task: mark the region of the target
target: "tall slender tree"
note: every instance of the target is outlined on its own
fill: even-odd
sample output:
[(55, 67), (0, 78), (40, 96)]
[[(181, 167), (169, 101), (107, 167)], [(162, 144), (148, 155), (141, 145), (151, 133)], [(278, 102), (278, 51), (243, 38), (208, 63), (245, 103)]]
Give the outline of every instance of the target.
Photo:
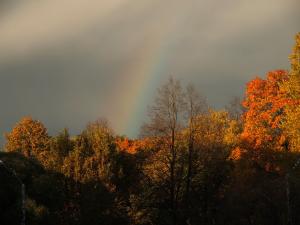
[(199, 95), (195, 89), (193, 85), (189, 85), (186, 89), (185, 102), (186, 100), (186, 111), (188, 122), (188, 150), (187, 169), (185, 193), (185, 197), (186, 207), (189, 208), (190, 189), (191, 181), (193, 175), (194, 149), (194, 145), (197, 129), (196, 122), (197, 116), (198, 116), (202, 113), (206, 112), (208, 107), (206, 101), (206, 99)]
[(158, 95), (149, 113), (150, 118), (150, 122), (145, 125), (144, 129), (150, 136), (157, 137), (160, 141), (159, 151), (161, 156), (159, 160), (165, 162), (165, 166), (166, 176), (168, 180), (167, 182), (167, 186), (169, 198), (169, 207), (171, 212), (172, 222), (173, 225), (178, 224), (177, 217), (178, 202), (180, 190), (182, 188), (181, 183), (181, 176), (183, 168), (179, 163), (179, 158), (180, 150), (179, 146), (182, 124), (184, 117), (184, 110), (185, 106), (184, 97), (180, 82), (170, 78), (168, 82), (158, 90)]

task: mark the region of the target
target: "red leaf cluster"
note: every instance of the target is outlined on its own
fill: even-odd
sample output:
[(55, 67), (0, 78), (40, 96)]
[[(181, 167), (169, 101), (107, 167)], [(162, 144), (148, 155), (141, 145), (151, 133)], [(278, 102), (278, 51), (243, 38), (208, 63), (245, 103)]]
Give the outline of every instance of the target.
[(248, 83), (245, 96), (245, 100), (243, 102), (243, 106), (247, 109), (243, 116), (244, 124), (244, 129), (242, 134), (242, 138), (253, 147), (256, 149), (260, 148), (271, 143), (275, 144), (275, 148), (280, 148), (284, 139), (280, 125), (285, 112), (285, 106), (291, 102), (286, 97), (285, 91), (280, 88), (280, 84), (288, 79), (288, 71), (280, 70), (268, 72), (266, 79), (256, 78)]

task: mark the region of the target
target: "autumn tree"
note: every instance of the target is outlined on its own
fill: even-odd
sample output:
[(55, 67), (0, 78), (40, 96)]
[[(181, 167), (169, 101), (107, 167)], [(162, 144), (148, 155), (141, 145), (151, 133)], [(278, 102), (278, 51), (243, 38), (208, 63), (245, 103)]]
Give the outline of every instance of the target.
[(168, 196), (168, 200), (169, 204), (168, 207), (171, 213), (171, 218), (169, 223), (178, 224), (177, 215), (178, 204), (182, 181), (183, 165), (179, 162), (180, 148), (179, 146), (182, 126), (184, 106), (184, 100), (183, 93), (180, 82), (170, 78), (167, 84), (158, 89), (158, 94), (154, 104), (149, 112), (150, 122), (144, 126), (144, 130), (147, 135), (157, 139), (157, 152), (152, 156), (153, 163), (148, 165), (149, 176), (154, 180), (158, 179), (161, 184), (165, 182), (165, 191)]
[(75, 142), (74, 150), (70, 152), (64, 163), (64, 170), (67, 175), (73, 178), (78, 181), (83, 182), (87, 182), (91, 180), (106, 181), (108, 186), (111, 175), (111, 169), (113, 158), (112, 158), (115, 153), (115, 146), (113, 133), (111, 129), (108, 125), (107, 121), (103, 120), (98, 120), (93, 123), (89, 123), (84, 131), (77, 138)]
[[(106, 221), (107, 224), (126, 224), (120, 216), (122, 209), (117, 206), (119, 202), (117, 197), (119, 181), (122, 177), (122, 168), (119, 164), (118, 159), (118, 155), (115, 142), (115, 138), (112, 130), (109, 126), (107, 120), (99, 120), (88, 124), (86, 128), (81, 134), (76, 137), (73, 150), (69, 152), (68, 156), (65, 158), (62, 169), (64, 174), (73, 181), (69, 184), (71, 193), (73, 193), (73, 199), (70, 204), (73, 207), (80, 224), (99, 224), (99, 221)], [(119, 210), (119, 216), (117, 212), (114, 211)]]
[(299, 151), (300, 145), (300, 124), (299, 120), (300, 116), (300, 33), (297, 33), (295, 40), (296, 42), (291, 55), (290, 56), (291, 69), (290, 70), (288, 76), (289, 79), (281, 85), (282, 90), (285, 92), (287, 100), (290, 101), (286, 108), (286, 113), (285, 120), (281, 127), (283, 128), (285, 132), (288, 137), (289, 145), (290, 149), (294, 151)]
[(285, 137), (280, 126), (283, 120), (285, 112), (285, 108), (287, 103), (284, 93), (281, 91), (280, 86), (284, 81), (288, 79), (287, 72), (283, 70), (268, 72), (266, 79), (256, 78), (248, 83), (245, 98), (243, 105), (246, 111), (243, 115), (244, 125), (244, 129), (241, 137), (248, 143), (256, 149), (267, 147), (276, 150), (282, 149)]
[(54, 143), (55, 147), (57, 150), (59, 155), (63, 158), (65, 158), (73, 149), (74, 145), (73, 140), (72, 142), (69, 132), (70, 131), (66, 128), (64, 128), (57, 136), (52, 139), (54, 139)]
[(57, 136), (51, 137), (50, 144), (50, 149), (48, 153), (47, 164), (47, 168), (53, 170), (53, 171), (62, 172), (63, 163), (65, 159), (73, 149), (74, 145), (74, 141), (72, 140), (71, 140), (68, 129), (64, 128)]
[(189, 202), (190, 196), (190, 186), (194, 168), (194, 154), (195, 148), (194, 150), (195, 139), (197, 131), (196, 120), (197, 122), (197, 117), (201, 114), (206, 113), (208, 107), (205, 98), (199, 95), (195, 89), (192, 85), (188, 85), (186, 89), (185, 99), (186, 105), (187, 106), (185, 111), (186, 111), (187, 120), (188, 151), (187, 164), (186, 181), (185, 194), (186, 207), (189, 208), (190, 206)]
[(7, 151), (15, 151), (20, 152), (27, 157), (34, 157), (44, 163), (47, 157), (46, 155), (49, 149), (49, 145), (50, 139), (48, 135), (47, 130), (41, 122), (37, 120), (34, 120), (30, 117), (23, 117), (15, 126), (10, 133), (6, 133), (6, 139), (7, 141), (5, 147)]
[(281, 125), (281, 127), (286, 136), (286, 149), (290, 152), (290, 156), (286, 163), (287, 167), (285, 178), (286, 196), (287, 196), (286, 201), (287, 208), (286, 212), (287, 224), (293, 224), (293, 222), (297, 217), (296, 211), (299, 211), (296, 206), (295, 195), (297, 196), (297, 192), (291, 190), (299, 188), (300, 181), (296, 178), (299, 177), (299, 169), (298, 165), (300, 161), (299, 151), (300, 145), (300, 124), (299, 120), (300, 116), (300, 33), (298, 33), (295, 38), (295, 44), (291, 54), (289, 58), (290, 58), (291, 67), (288, 75), (288, 79), (281, 84), (281, 88), (285, 94), (288, 103), (286, 107), (286, 111), (284, 120)]
[(195, 118), (195, 131), (194, 143), (193, 166), (193, 171), (191, 179), (191, 196), (190, 203), (192, 207), (190, 211), (190, 224), (214, 224), (217, 212), (216, 209), (222, 200), (220, 196), (224, 195), (225, 189), (228, 182), (228, 177), (230, 173), (230, 161), (228, 160), (232, 150), (238, 141), (240, 131), (237, 121), (231, 119), (226, 111), (217, 111), (211, 109), (206, 113), (198, 114)]

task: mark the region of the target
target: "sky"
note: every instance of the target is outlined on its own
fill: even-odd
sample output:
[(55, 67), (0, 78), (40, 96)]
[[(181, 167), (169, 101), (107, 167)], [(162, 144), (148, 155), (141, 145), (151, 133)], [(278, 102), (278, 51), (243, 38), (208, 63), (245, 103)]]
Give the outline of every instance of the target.
[(27, 114), (43, 122), (48, 129), (50, 134), (54, 135), (65, 127), (69, 128), (72, 134), (78, 134), (88, 122), (101, 118), (107, 118), (116, 133), (136, 137), (142, 124), (147, 118), (147, 106), (153, 102), (157, 89), (171, 76), (180, 80), (183, 84), (192, 83), (201, 94), (207, 97), (209, 104), (217, 108), (222, 108), (235, 96), (242, 96), (246, 82), (257, 76), (263, 76), (268, 71), (278, 69), (289, 69), (288, 57), (293, 46), (295, 34), (300, 31), (300, 1), (296, 0), (171, 0), (39, 0), (0, 0), (0, 134), (10, 131), (14, 124)]

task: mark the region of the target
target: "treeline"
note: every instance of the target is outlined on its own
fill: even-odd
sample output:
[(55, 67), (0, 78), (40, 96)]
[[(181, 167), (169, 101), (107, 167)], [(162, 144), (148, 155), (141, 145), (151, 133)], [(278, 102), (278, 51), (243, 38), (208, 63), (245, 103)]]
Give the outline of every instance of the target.
[(265, 78), (256, 78), (248, 83), (243, 100), (235, 99), (223, 110), (213, 110), (191, 85), (183, 88), (179, 81), (171, 79), (158, 90), (157, 97), (149, 112), (149, 118), (142, 128), (140, 138), (135, 141), (115, 134), (106, 120), (99, 120), (87, 125), (80, 135), (71, 137), (66, 128), (56, 136), (49, 136), (42, 122), (26, 117), (20, 120), (6, 137), (5, 151), (0, 153), (0, 204), (0, 224), (20, 224), (22, 219), (21, 181), (26, 187), (25, 209), (26, 213), (26, 224), (87, 225), (99, 224), (106, 225), (114, 224), (149, 225), (261, 225), (283, 225), (300, 224), (300, 74), (300, 32), (296, 37), (296, 43), (290, 56), (291, 66), (290, 71), (278, 70), (269, 72)]

